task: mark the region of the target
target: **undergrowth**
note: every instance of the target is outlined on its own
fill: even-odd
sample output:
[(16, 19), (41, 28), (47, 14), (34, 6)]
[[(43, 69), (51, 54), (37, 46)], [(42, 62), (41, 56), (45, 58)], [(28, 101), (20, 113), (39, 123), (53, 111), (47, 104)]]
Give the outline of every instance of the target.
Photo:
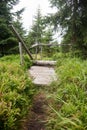
[(7, 57), (0, 58), (0, 130), (16, 130), (20, 129), (21, 119), (23, 119), (29, 111), (30, 108), (32, 103), (32, 97), (35, 91), (35, 89), (28, 75), (25, 71), (26, 70), (22, 68), (19, 63), (19, 56), (5, 56)]
[[(79, 58), (72, 57), (67, 54), (65, 55), (61, 53), (58, 54), (54, 55), (53, 60), (57, 60), (56, 71), (58, 78), (58, 80), (52, 83), (51, 86), (42, 88), (41, 87), (39, 91), (41, 91), (45, 92), (47, 97), (48, 103), (48, 116), (46, 120), (47, 122), (46, 130), (87, 130), (87, 60), (83, 60)], [(10, 59), (4, 56), (4, 60), (2, 57), (0, 60), (0, 130), (16, 130), (21, 129), (18, 127), (21, 121), (27, 113), (28, 112), (30, 107), (31, 107), (31, 100), (35, 90), (33, 85), (31, 81), (25, 72), (25, 68), (24, 70), (19, 64), (18, 56), (15, 60), (12, 61), (11, 56)]]
[(50, 96), (48, 97), (52, 98), (53, 101), (49, 104), (50, 113), (48, 119), (47, 130), (87, 130), (87, 60), (82, 60), (79, 58), (74, 58), (62, 57), (58, 56), (59, 58), (57, 62), (56, 72), (57, 72), (58, 77), (58, 81), (53, 83), (49, 89)]
[[(0, 58), (0, 62), (5, 62), (6, 64), (15, 63), (20, 64), (21, 66), (20, 60), (20, 56), (18, 55), (8, 55)], [(28, 55), (23, 55), (23, 64), (22, 65), (23, 69), (27, 69), (32, 66), (33, 63), (30, 59)]]

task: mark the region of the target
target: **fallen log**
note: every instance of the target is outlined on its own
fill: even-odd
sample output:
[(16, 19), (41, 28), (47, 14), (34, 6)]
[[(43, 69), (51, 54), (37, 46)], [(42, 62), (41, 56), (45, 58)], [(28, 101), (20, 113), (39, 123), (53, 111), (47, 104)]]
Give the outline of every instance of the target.
[(38, 61), (34, 61), (33, 64), (39, 66), (55, 66), (56, 65), (56, 61), (43, 61), (45, 60), (41, 61), (37, 60)]

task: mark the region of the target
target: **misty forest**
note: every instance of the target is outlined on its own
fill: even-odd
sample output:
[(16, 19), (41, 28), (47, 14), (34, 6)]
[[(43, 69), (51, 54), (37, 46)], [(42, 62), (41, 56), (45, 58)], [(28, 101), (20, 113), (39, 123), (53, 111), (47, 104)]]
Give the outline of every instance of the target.
[(57, 10), (53, 13), (49, 13), (43, 16), (39, 5), (37, 9), (32, 22), (32, 26), (27, 30), (23, 27), (22, 15), (26, 8), (22, 8), (17, 11), (13, 11), (15, 6), (21, 2), (18, 0), (0, 0), (0, 130), (87, 130), (87, 75), (87, 0), (49, 0), (50, 5), (49, 5), (52, 10), (55, 8)]

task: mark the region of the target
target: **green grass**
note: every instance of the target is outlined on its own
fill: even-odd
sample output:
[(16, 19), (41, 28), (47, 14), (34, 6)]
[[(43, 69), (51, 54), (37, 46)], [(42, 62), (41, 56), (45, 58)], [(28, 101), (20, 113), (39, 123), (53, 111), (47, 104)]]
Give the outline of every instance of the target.
[(56, 71), (58, 75), (58, 81), (53, 83), (50, 88), (49, 90), (50, 94), (50, 98), (52, 98), (54, 102), (55, 103), (50, 103), (49, 107), (50, 111), (50, 115), (48, 118), (48, 122), (47, 126), (48, 130), (87, 130), (87, 60), (82, 60), (79, 58), (74, 58), (62, 57), (60, 60), (60, 57), (57, 63)]
[(7, 63), (11, 62), (14, 63), (12, 62), (16, 63), (20, 63), (20, 56), (18, 55), (7, 55), (9, 56), (5, 56), (0, 58), (0, 62), (7, 62)]
[[(87, 130), (87, 60), (83, 60), (79, 58), (73, 58), (67, 54), (65, 55), (61, 53), (59, 53), (54, 55), (53, 59), (58, 61), (55, 69), (58, 76), (58, 81), (52, 83), (51, 86), (42, 88), (38, 88), (38, 89), (46, 94), (48, 102), (48, 115), (47, 119), (48, 121), (46, 130)], [(15, 56), (14, 55), (12, 56), (8, 56), (1, 58), (0, 59), (0, 129), (3, 130), (17, 130), (21, 128), (18, 128), (18, 127), (20, 123), (21, 119), (23, 119), (29, 110), (31, 106), (32, 102), (32, 100), (31, 100), (35, 90), (33, 85), (26, 72), (20, 65), (19, 55)], [(28, 62), (26, 55), (25, 58), (28, 63), (26, 68), (30, 66), (31, 66), (32, 62)]]
[(32, 103), (32, 97), (34, 93), (35, 90), (33, 85), (29, 77), (23, 68), (23, 67), (20, 66), (19, 56), (11, 55), (13, 56), (8, 56), (1, 58), (0, 59), (0, 130), (16, 130), (21, 128), (17, 128), (20, 126), (21, 119), (23, 119), (26, 115), (28, 113)]

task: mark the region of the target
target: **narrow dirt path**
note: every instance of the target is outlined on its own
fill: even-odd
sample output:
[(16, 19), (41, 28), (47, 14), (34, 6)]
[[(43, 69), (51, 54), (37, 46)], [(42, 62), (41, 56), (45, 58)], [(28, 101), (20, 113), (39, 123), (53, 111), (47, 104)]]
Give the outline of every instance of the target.
[(30, 113), (29, 118), (26, 124), (26, 129), (24, 130), (46, 130), (45, 127), (47, 121), (46, 116), (47, 118), (47, 110), (48, 112), (47, 108), (47, 104), (48, 104), (46, 100), (45, 94), (44, 93), (40, 93), (38, 94), (34, 97), (33, 106)]
[[(34, 97), (33, 101), (33, 105), (29, 115), (27, 116), (30, 118), (28, 118), (24, 128), (23, 130), (46, 130), (47, 119), (48, 117), (49, 112), (48, 103), (49, 101), (47, 100), (47, 96), (46, 92), (45, 87), (47, 88), (52, 82), (57, 80), (56, 74), (53, 66), (32, 66), (29, 70), (29, 74), (30, 74), (33, 80), (33, 83), (37, 86), (35, 87), (40, 86), (40, 88), (38, 88), (39, 93)], [(46, 64), (46, 61), (45, 62)], [(48, 62), (47, 63), (48, 65)]]

